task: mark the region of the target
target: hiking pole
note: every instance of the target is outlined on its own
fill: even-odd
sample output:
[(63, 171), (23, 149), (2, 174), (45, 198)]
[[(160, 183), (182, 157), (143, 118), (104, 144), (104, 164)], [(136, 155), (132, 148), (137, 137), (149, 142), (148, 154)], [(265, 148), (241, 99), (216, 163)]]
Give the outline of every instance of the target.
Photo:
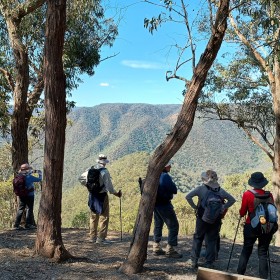
[(122, 240), (122, 219), (121, 208), (122, 210), (121, 203), (121, 196), (120, 199), (120, 230), (121, 242)]
[(229, 259), (227, 267), (227, 270), (225, 271), (228, 271), (231, 258), (235, 242), (237, 235), (238, 230), (241, 219), (241, 215), (238, 221), (238, 224), (236, 230), (234, 239), (231, 250)]

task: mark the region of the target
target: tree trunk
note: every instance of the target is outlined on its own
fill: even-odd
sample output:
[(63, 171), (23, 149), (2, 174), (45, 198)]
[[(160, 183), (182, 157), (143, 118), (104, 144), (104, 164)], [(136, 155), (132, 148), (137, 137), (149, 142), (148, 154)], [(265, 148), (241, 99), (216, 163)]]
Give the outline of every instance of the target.
[(45, 74), (45, 112), (46, 119), (45, 138), (44, 161), (44, 177), (42, 195), (40, 203), (37, 234), (35, 247), (36, 253), (49, 258), (52, 258), (58, 261), (64, 260), (71, 257), (70, 253), (66, 250), (62, 242), (61, 227), (61, 207), (62, 191), (63, 169), (65, 140), (66, 118), (66, 82), (63, 69), (62, 56), (65, 30), (66, 8), (66, 0), (56, 0), (58, 1), (47, 0), (46, 40), (44, 62)]
[[(280, 205), (280, 70), (278, 58), (278, 55), (275, 55), (274, 59), (275, 59), (274, 67), (275, 77), (275, 83), (272, 85), (271, 90), (273, 98), (273, 108), (275, 116), (276, 124), (275, 134), (274, 153), (273, 177), (274, 194), (275, 203), (278, 209), (278, 215), (279, 217)], [(275, 246), (280, 246), (280, 226), (277, 233), (276, 234)]]
[(171, 133), (159, 147), (155, 151), (152, 158), (149, 163), (147, 174), (143, 191), (141, 198), (137, 219), (135, 225), (133, 238), (127, 260), (123, 264), (119, 270), (129, 275), (136, 273), (141, 272), (147, 255), (147, 250), (148, 238), (151, 224), (159, 178), (164, 166), (174, 155), (178, 151), (185, 141), (193, 125), (199, 95), (206, 79), (207, 74), (215, 59), (223, 40), (227, 25), (227, 19), (229, 11), (229, 0), (221, 0), (218, 9), (212, 35), (208, 42), (207, 46), (196, 67), (190, 84), (187, 90), (182, 108), (175, 125)]
[(12, 163), (14, 171), (16, 172), (21, 164), (28, 162), (28, 143), (27, 134), (28, 122), (25, 115), (26, 111), (27, 94), (29, 83), (29, 75), (28, 56), (26, 48), (22, 43), (19, 33), (19, 24), (21, 23), (15, 21), (13, 17), (7, 16), (6, 20), (7, 26), (15, 60), (15, 87), (13, 92), (14, 98), (14, 105), (11, 123), (12, 147)]

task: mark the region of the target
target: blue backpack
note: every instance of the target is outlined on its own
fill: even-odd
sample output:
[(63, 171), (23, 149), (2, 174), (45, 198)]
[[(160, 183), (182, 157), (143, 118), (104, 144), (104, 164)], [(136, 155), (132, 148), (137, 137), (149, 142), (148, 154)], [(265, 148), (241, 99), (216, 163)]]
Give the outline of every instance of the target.
[(209, 186), (205, 185), (207, 187), (208, 191), (205, 198), (202, 202), (202, 207), (204, 208), (204, 212), (202, 216), (202, 220), (210, 224), (214, 224), (217, 220), (221, 220), (222, 216), (223, 199), (220, 195), (219, 192), (220, 188), (219, 187), (216, 191), (210, 188)]
[(277, 209), (270, 195), (270, 191), (265, 191), (265, 193), (260, 195), (257, 191), (253, 190), (248, 190), (254, 194), (254, 210), (251, 214), (250, 212), (251, 225), (255, 231), (259, 234), (266, 234), (271, 232), (278, 220)]

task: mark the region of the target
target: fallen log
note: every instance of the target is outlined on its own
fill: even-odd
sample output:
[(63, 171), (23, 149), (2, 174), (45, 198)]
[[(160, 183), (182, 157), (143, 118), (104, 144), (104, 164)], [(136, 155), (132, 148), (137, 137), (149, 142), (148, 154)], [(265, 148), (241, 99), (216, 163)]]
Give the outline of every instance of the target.
[(261, 278), (259, 278), (248, 276), (230, 273), (222, 271), (211, 269), (207, 268), (199, 267), (197, 273), (197, 280), (261, 280)]

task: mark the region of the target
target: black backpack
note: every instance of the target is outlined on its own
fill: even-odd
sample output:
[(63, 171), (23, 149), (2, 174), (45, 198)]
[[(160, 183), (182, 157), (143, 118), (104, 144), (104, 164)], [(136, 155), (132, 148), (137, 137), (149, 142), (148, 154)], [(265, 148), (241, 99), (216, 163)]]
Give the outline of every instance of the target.
[(104, 168), (97, 169), (93, 167), (91, 167), (88, 171), (87, 177), (87, 181), (86, 186), (89, 192), (92, 193), (101, 193), (99, 192), (103, 189), (104, 185), (100, 185), (100, 178), (101, 170), (106, 169)]
[(205, 198), (202, 202), (202, 206), (204, 209), (203, 215), (202, 216), (202, 220), (210, 224), (214, 224), (216, 221), (221, 219), (222, 217), (222, 212), (223, 200), (219, 192), (220, 188), (219, 187), (216, 191), (210, 188), (209, 186), (205, 185), (207, 187), (208, 191)]
[(29, 191), (28, 190), (26, 187), (25, 176), (26, 178), (26, 176), (22, 174), (18, 174), (14, 177), (13, 182), (13, 190), (16, 195), (20, 197), (24, 197), (28, 196)]

